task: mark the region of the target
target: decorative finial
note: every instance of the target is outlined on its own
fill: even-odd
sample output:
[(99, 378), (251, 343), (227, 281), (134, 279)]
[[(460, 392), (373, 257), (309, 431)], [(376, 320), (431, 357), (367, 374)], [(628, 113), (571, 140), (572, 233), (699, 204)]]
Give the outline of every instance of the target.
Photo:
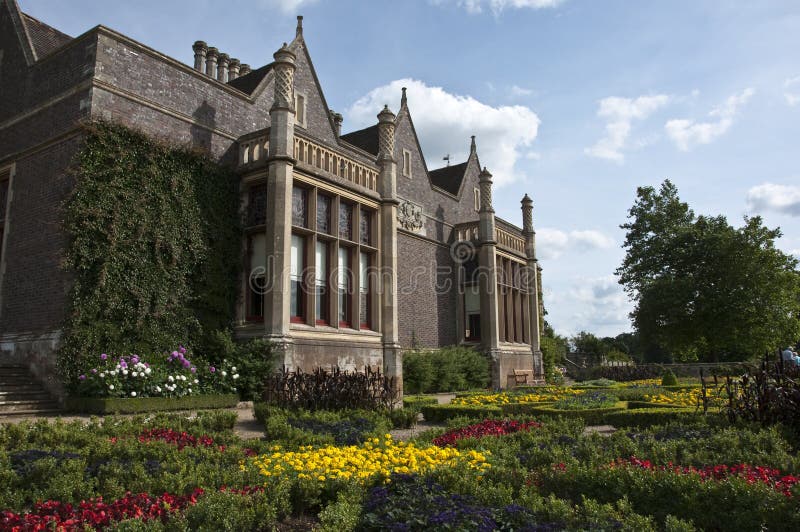
[(470, 154), (475, 154), (476, 152), (476, 148), (475, 135), (472, 135), (471, 138)]
[(298, 14), (297, 19), (296, 36), (298, 37), (302, 37), (303, 32), (303, 28), (302, 24), (303, 20), (303, 16)]
[(401, 103), (401, 108), (407, 106), (407, 95), (406, 93), (407, 89), (406, 87), (402, 87), (401, 92), (402, 90)]

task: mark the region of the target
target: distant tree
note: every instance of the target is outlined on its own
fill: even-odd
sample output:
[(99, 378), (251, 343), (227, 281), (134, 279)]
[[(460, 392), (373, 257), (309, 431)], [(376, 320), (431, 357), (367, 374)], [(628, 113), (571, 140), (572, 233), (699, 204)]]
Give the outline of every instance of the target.
[(761, 217), (745, 218), (742, 228), (731, 227), (723, 216), (697, 218), (687, 204), (680, 201), (676, 187), (667, 179), (657, 192), (652, 186), (637, 189), (637, 200), (629, 212), (629, 222), (620, 226), (628, 231), (624, 245), (626, 256), (617, 271), (622, 285), (637, 304), (631, 315), (646, 358), (672, 358), (683, 361), (700, 360), (707, 361), (747, 359), (797, 339), (800, 334), (800, 275), (797, 270), (798, 261), (774, 247), (775, 240), (781, 236), (780, 230), (763, 227)]
[(567, 338), (556, 334), (554, 330), (545, 319), (541, 339), (541, 348), (543, 355), (543, 363), (545, 371), (545, 375), (548, 382), (560, 382), (560, 373), (556, 371), (556, 367), (562, 365), (568, 351), (568, 342)]
[(593, 334), (585, 331), (581, 331), (577, 335), (573, 336), (570, 340), (576, 352), (593, 358), (599, 361), (606, 357), (611, 350), (611, 346)]

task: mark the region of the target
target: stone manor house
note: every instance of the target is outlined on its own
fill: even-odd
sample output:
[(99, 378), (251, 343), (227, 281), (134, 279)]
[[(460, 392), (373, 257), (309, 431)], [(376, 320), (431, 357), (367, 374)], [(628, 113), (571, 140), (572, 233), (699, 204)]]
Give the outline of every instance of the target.
[(402, 382), (402, 351), (411, 347), (474, 346), (491, 357), (494, 387), (505, 387), (516, 368), (541, 381), (543, 372), (539, 341), (542, 310), (530, 197), (521, 200), (521, 228), (494, 215), (491, 173), (480, 165), (474, 136), (467, 161), (429, 171), (412, 122), (413, 94), (398, 94), (399, 109), (377, 108), (374, 126), (342, 134), (342, 115), (329, 109), (313, 65), (299, 16), (295, 38), (254, 69), (202, 41), (193, 44), (194, 65), (186, 65), (107, 27), (97, 26), (73, 38), (20, 11), (16, 0), (0, 0), (0, 327), (0, 363), (21, 363), (56, 392), (55, 358), (71, 280), (61, 263), (67, 238), (59, 224), (61, 206), (72, 186), (67, 170), (82, 145), (81, 121), (100, 119), (118, 122), (169, 142), (207, 150), (218, 162), (236, 167), (240, 176), (241, 208), (246, 227), (236, 328), (240, 338), (267, 337), (281, 349), (288, 367), (338, 366), (349, 370), (374, 365)]

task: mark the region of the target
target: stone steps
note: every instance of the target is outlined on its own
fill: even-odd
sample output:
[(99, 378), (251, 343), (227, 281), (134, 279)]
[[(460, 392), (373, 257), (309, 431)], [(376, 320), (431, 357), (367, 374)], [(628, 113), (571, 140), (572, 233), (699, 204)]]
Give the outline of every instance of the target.
[(36, 380), (24, 366), (0, 366), (0, 419), (7, 416), (56, 414), (61, 412), (58, 404)]

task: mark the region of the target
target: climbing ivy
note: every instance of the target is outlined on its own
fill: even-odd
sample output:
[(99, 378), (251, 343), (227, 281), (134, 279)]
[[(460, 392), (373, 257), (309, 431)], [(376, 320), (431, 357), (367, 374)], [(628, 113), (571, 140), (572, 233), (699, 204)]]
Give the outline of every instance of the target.
[(164, 144), (141, 133), (111, 122), (94, 122), (87, 125), (85, 143), (77, 158), (74, 171), (75, 187), (64, 207), (64, 227), (69, 239), (64, 263), (74, 277), (58, 364), (68, 385), (89, 358), (103, 352), (128, 353), (160, 352), (186, 343), (196, 346), (216, 331), (230, 326), (233, 319), (240, 262), (241, 222), (238, 210), (237, 180), (231, 169), (217, 164), (201, 153)]

